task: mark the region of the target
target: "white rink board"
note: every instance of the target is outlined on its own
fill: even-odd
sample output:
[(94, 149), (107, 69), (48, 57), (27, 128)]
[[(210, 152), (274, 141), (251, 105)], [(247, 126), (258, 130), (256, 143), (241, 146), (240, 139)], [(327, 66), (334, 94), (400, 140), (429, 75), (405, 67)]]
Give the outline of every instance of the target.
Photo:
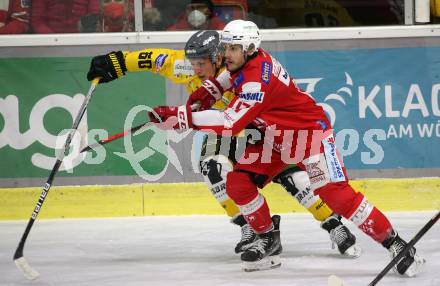
[[(341, 277), (352, 286), (368, 284), (389, 261), (387, 251), (348, 223), (349, 227), (355, 234), (364, 252), (360, 258), (355, 260), (341, 258), (331, 246), (328, 236), (308, 214), (282, 215), (281, 234), (284, 249), (281, 269), (249, 273), (241, 272), (239, 257), (233, 253), (233, 248), (239, 237), (239, 228), (229, 223), (227, 216), (184, 216), (96, 219), (45, 220), (36, 222), (30, 234), (24, 253), (31, 266), (40, 272), (41, 277), (34, 281), (27, 281), (12, 262), (12, 255), (26, 225), (27, 221), (12, 221), (0, 222), (0, 285), (61, 285), (65, 286), (92, 285), (151, 285), (176, 286), (253, 285), (326, 286), (328, 275), (335, 274)], [(418, 278), (401, 278), (391, 272), (377, 285), (398, 286), (440, 286), (440, 224), (436, 224), (416, 245), (419, 252), (427, 261), (424, 271)], [(435, 211), (422, 212), (388, 213), (390, 219), (404, 238), (409, 240), (428, 220)]]

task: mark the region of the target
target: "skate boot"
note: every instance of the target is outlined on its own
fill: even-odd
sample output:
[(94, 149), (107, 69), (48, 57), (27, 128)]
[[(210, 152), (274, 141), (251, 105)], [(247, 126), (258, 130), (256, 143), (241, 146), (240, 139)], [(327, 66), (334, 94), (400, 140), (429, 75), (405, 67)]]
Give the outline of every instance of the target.
[[(394, 272), (395, 272), (408, 277), (413, 277), (421, 271), (422, 267), (425, 262), (425, 260), (417, 255), (415, 247), (411, 247), (411, 249), (395, 264), (393, 268)], [(394, 230), (390, 235), (382, 244), (385, 247), (389, 250), (392, 259), (398, 255), (404, 248), (407, 244)]]
[(361, 253), (361, 249), (356, 243), (356, 238), (350, 231), (347, 227), (342, 224), (341, 220), (341, 216), (337, 215), (338, 214), (333, 214), (321, 223), (321, 227), (329, 232), (330, 236), (330, 240), (332, 241), (332, 247), (333, 249), (335, 244), (336, 244), (340, 253), (344, 256), (351, 258), (358, 258)]
[(243, 216), (241, 214), (235, 218), (231, 220), (231, 222), (241, 227), (241, 238), (239, 242), (237, 244), (235, 248), (235, 253), (240, 253), (248, 249), (256, 239), (258, 237), (257, 236), (250, 226), (246, 221)]
[(281, 262), (279, 254), (282, 252), (282, 248), (280, 238), (280, 232), (279, 228), (280, 220), (280, 216), (274, 215), (272, 218), (274, 225), (274, 229), (266, 233), (257, 235), (257, 238), (253, 244), (245, 251), (241, 255), (242, 265), (242, 269), (247, 272), (271, 269), (276, 268), (281, 266)]

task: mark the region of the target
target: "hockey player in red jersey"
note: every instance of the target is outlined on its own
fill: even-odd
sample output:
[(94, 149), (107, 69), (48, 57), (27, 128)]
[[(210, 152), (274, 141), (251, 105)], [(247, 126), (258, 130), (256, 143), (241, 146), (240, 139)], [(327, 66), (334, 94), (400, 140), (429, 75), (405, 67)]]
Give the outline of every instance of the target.
[(29, 29), (29, 0), (0, 0), (0, 34), (18, 34), (27, 33)]
[[(261, 40), (258, 28), (252, 21), (235, 20), (227, 24), (222, 33), (222, 42), (226, 45), (225, 56), (225, 64), (230, 74), (223, 74), (217, 78), (217, 84), (209, 88), (206, 96), (216, 97), (221, 91), (219, 87), (230, 88), (235, 93), (235, 97), (224, 111), (207, 110), (199, 112), (191, 112), (188, 106), (170, 107), (156, 107), (155, 112), (165, 124), (159, 124), (164, 128), (185, 129), (192, 128), (222, 134), (236, 135), (245, 128), (257, 129), (265, 136), (260, 140), (247, 146), (244, 154), (227, 176), (227, 193), (239, 207), (242, 214), (259, 237), (254, 244), (241, 255), (244, 267), (253, 267), (257, 264), (280, 265), (271, 258), (282, 251), (279, 230), (275, 229), (266, 200), (258, 191), (289, 163), (296, 163), (309, 174), (312, 190), (317, 194), (335, 211), (351, 221), (365, 233), (390, 251), (391, 255), (395, 256), (402, 251), (406, 243), (393, 228), (387, 218), (360, 193), (355, 191), (349, 184), (345, 169), (337, 151), (330, 123), (321, 107), (316, 104), (312, 97), (299, 89), (281, 64), (268, 53), (259, 47)], [(419, 257), (414, 247), (395, 265), (395, 270), (402, 275), (413, 276), (419, 272), (424, 260)]]
[[(202, 85), (202, 81), (219, 75), (224, 69), (221, 49), (219, 49), (220, 36), (218, 32), (206, 30), (193, 34), (187, 42), (184, 50), (175, 50), (155, 48), (146, 48), (140, 51), (120, 51), (93, 57), (87, 79), (91, 80), (96, 77), (101, 77), (103, 82), (108, 82), (118, 78), (116, 67), (122, 68), (121, 76), (126, 72), (153, 72), (169, 79), (175, 83), (185, 85), (191, 96), (188, 100), (191, 105), (196, 102), (201, 104), (199, 110), (212, 109), (223, 111), (235, 96), (231, 91), (225, 91), (220, 100), (198, 97), (199, 93), (193, 93)], [(224, 209), (234, 224), (241, 227), (241, 238), (234, 250), (238, 254), (247, 249), (256, 240), (256, 235), (244, 218), (236, 204), (226, 193), (226, 174), (231, 170), (235, 161), (236, 140), (228, 138), (223, 139), (215, 134), (205, 134), (200, 159), (200, 170), (206, 183), (214, 197)], [(310, 181), (307, 173), (294, 165), (290, 165), (274, 177), (274, 182), (281, 184), (286, 190), (293, 197), (312, 214), (315, 219), (321, 223), (321, 227), (329, 233), (332, 245), (336, 245), (338, 250), (344, 257), (358, 258), (362, 250), (356, 245), (356, 238), (341, 221), (341, 216), (335, 213), (317, 196), (310, 189)], [(144, 60), (147, 53), (152, 65), (141, 65), (140, 61)], [(185, 66), (185, 69), (175, 69), (177, 65)]]

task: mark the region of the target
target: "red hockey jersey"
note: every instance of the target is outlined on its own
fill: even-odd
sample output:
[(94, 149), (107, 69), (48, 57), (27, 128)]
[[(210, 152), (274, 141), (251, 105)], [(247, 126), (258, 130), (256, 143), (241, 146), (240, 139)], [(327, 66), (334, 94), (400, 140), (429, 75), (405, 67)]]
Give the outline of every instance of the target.
[(231, 87), (235, 95), (227, 109), (222, 112), (216, 111), (193, 112), (193, 122), (197, 129), (209, 129), (219, 133), (225, 130), (232, 130), (232, 134), (237, 134), (257, 118), (261, 118), (269, 125), (275, 125), (275, 130), (326, 130), (332, 128), (323, 110), (310, 95), (299, 89), (282, 65), (266, 51), (259, 49), (258, 54), (247, 62), (242, 69), (230, 75)]
[(0, 34), (17, 34), (24, 33), (28, 32), (29, 26), (29, 4), (30, 0), (0, 0)]

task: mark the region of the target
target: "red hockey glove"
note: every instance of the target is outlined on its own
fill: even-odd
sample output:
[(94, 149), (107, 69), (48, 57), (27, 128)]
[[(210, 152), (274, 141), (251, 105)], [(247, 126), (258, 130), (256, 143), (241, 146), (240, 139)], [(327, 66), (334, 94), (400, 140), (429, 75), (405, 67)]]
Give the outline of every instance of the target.
[(193, 92), (189, 97), (187, 101), (187, 105), (192, 105), (196, 103), (201, 104), (197, 111), (202, 111), (211, 108), (214, 103), (221, 98), (224, 90), (219, 82), (213, 77), (209, 77), (208, 79), (203, 82), (202, 86)]
[(159, 106), (153, 109), (154, 113), (152, 112), (148, 112), (148, 116), (151, 122), (158, 123), (157, 126), (164, 130), (176, 129), (177, 130), (185, 130), (189, 129), (193, 127), (192, 121), (191, 110), (190, 106), (186, 105), (180, 106)]

